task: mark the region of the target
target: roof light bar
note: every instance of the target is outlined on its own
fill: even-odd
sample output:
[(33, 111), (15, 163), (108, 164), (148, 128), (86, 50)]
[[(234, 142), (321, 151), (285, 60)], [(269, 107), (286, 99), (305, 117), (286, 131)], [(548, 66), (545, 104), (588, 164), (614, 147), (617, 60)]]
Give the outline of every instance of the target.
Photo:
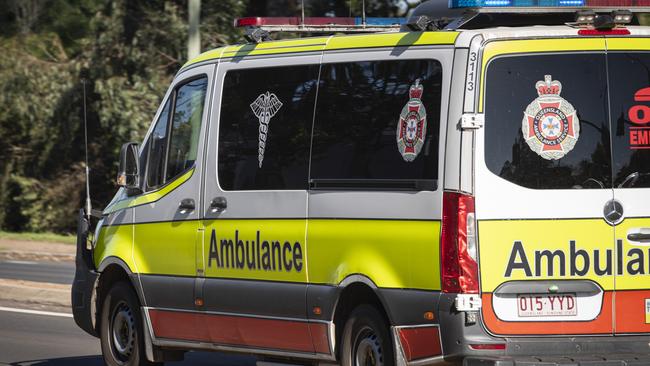
[(650, 0), (449, 0), (449, 8), (496, 8), (500, 7), (519, 8), (552, 8), (558, 8), (569, 7), (576, 8), (585, 7), (589, 8), (628, 9), (631, 11), (642, 11), (647, 10), (650, 6)]
[(365, 18), (365, 23), (362, 17), (305, 17), (303, 22), (302, 17), (247, 17), (235, 19), (235, 27), (256, 27), (270, 32), (373, 32), (398, 31), (401, 25), (406, 22), (406, 18), (393, 18), (371, 17)]

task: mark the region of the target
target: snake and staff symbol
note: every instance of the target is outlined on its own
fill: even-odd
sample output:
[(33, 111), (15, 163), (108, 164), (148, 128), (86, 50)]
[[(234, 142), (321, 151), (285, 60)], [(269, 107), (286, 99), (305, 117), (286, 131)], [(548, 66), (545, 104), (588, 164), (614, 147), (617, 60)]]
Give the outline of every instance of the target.
[(263, 163), (266, 143), (269, 130), (269, 124), (272, 117), (279, 111), (283, 104), (274, 93), (271, 93), (267, 91), (267, 92), (260, 95), (257, 98), (250, 106), (254, 114), (259, 120), (259, 131), (258, 152), (259, 168), (261, 168)]

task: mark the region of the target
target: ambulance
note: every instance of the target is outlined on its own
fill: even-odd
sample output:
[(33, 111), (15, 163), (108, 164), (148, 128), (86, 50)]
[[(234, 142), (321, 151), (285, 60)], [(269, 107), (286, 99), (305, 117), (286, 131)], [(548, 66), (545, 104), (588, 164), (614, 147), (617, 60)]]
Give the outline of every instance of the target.
[[(75, 323), (99, 339), (106, 365), (147, 365), (182, 359), (187, 350), (256, 354), (259, 365), (463, 365), (467, 366), (650, 365), (650, 28), (639, 25), (650, 8), (648, 0), (451, 0), (450, 5), (425, 1), (408, 20), (361, 18), (241, 18), (235, 24), (246, 28), (247, 43), (210, 50), (181, 67), (168, 90), (142, 143), (126, 143), (121, 150), (117, 195), (94, 219), (81, 210), (72, 300)], [(322, 33), (326, 35), (273, 41), (268, 36), (271, 31)]]

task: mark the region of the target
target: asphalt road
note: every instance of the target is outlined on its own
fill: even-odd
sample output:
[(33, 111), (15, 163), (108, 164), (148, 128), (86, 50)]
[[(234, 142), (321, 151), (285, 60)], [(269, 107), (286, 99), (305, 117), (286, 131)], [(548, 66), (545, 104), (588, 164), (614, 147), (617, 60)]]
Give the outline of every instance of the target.
[[(75, 325), (72, 318), (18, 313), (0, 311), (0, 365), (5, 366), (103, 366), (99, 344), (99, 340), (86, 334)], [(192, 352), (187, 354), (183, 362), (170, 362), (165, 365), (178, 366), (185, 365), (208, 366), (255, 366), (255, 361), (254, 357), (203, 352)]]
[(2, 260), (0, 263), (0, 278), (9, 279), (15, 279), (40, 282), (45, 282), (61, 284), (72, 284), (75, 272), (74, 262), (44, 262), (18, 261)]

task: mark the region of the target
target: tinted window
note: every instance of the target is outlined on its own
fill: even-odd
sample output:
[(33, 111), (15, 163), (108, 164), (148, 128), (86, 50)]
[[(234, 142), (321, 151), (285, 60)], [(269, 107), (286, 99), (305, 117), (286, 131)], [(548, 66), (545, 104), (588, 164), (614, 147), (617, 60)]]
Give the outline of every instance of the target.
[(612, 118), (613, 140), (614, 183), (617, 187), (622, 184), (625, 188), (644, 187), (650, 187), (650, 53), (615, 53), (608, 56), (610, 88), (611, 94), (610, 98)]
[(183, 172), (192, 166), (196, 160), (203, 109), (207, 87), (207, 78), (203, 77), (189, 82), (185, 84), (177, 90), (176, 94), (174, 112), (171, 123), (171, 133), (167, 164), (166, 179), (169, 180)]
[(305, 65), (255, 69), (229, 70), (224, 78), (219, 131), (218, 172), (220, 186), (226, 190), (306, 189), (307, 185), (309, 148), (319, 65)]
[(145, 146), (148, 150), (147, 181), (146, 180), (148, 188), (154, 188), (164, 183), (164, 177), (165, 157), (167, 149), (167, 133), (170, 105), (174, 95), (172, 95), (167, 102), (157, 121), (155, 126)]
[(607, 88), (605, 56), (601, 54), (556, 54), (507, 57), (496, 59), (490, 63), (487, 70), (485, 100), (485, 159), (490, 172), (521, 186), (537, 189), (601, 188), (611, 186), (610, 140), (607, 104)]
[(434, 60), (404, 60), (325, 64), (322, 69), (315, 117), (311, 178), (313, 187), (334, 187), (435, 189), (438, 167), (438, 142), (442, 73), (441, 64)]

